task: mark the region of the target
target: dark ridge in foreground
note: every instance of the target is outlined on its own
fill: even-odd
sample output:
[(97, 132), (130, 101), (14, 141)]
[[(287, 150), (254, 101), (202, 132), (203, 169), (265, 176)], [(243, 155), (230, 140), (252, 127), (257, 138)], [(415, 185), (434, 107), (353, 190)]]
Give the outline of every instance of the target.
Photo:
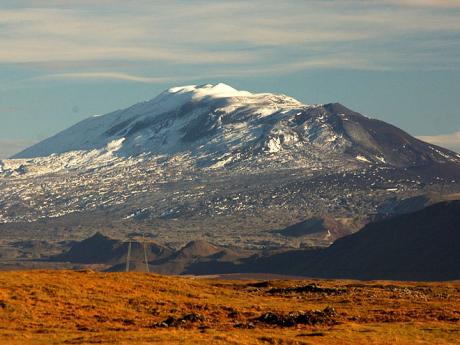
[(337, 240), (329, 247), (325, 249), (306, 251), (293, 251), (265, 257), (247, 263), (245, 270), (252, 271), (268, 270), (273, 273), (300, 274), (312, 277), (331, 278), (378, 279), (430, 281), (434, 280), (451, 280), (460, 279), (460, 200), (438, 203), (416, 212), (369, 224), (356, 233)]

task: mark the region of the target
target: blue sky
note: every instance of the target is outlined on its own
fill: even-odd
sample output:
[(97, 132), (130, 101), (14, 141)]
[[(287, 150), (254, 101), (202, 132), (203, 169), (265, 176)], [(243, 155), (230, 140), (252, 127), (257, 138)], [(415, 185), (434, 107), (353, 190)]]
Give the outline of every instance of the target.
[(341, 102), (356, 111), (390, 122), (417, 136), (460, 151), (460, 108), (457, 103), (460, 93), (460, 0), (373, 0), (197, 1), (50, 0), (1, 0), (0, 8), (0, 157), (5, 157), (30, 144), (45, 138), (91, 115), (105, 113), (153, 97), (164, 89), (177, 85), (224, 82), (236, 88), (252, 91), (285, 93), (307, 103)]

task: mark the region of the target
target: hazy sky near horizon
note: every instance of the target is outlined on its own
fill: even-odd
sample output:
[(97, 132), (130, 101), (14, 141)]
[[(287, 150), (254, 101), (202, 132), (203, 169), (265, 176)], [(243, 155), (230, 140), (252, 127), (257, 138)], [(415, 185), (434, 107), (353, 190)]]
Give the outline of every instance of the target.
[(56, 0), (0, 0), (0, 158), (8, 156), (89, 116), (106, 113), (153, 97), (163, 90), (178, 85), (224, 82), (238, 89), (288, 94), (306, 103), (340, 102), (354, 110), (391, 123), (426, 140), (460, 151), (460, 108), (457, 103), (460, 93), (460, 0), (316, 0), (188, 1)]

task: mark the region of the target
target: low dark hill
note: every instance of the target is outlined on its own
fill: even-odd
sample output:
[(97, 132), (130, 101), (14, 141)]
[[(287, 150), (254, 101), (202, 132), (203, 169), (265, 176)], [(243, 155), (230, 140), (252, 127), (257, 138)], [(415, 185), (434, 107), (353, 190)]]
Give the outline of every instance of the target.
[(460, 201), (451, 201), (436, 204), (413, 213), (399, 216), (391, 219), (369, 224), (360, 231), (335, 241), (330, 247), (313, 255), (308, 254), (301, 273), (309, 276), (335, 278), (379, 279), (406, 280), (449, 280), (460, 279)]
[(237, 248), (228, 248), (220, 246), (201, 240), (196, 240), (188, 243), (168, 257), (164, 259), (151, 262), (151, 270), (159, 273), (168, 274), (191, 274), (202, 275), (225, 272), (233, 272), (232, 268), (236, 266), (242, 259), (251, 255), (253, 253)]
[(278, 273), (303, 275), (311, 277), (328, 278), (373, 279), (434, 281), (439, 280), (455, 280), (460, 279), (460, 200), (438, 203), (413, 213), (401, 215), (387, 220), (371, 223), (356, 233), (337, 240), (329, 247), (324, 249), (289, 251), (273, 255), (269, 255), (256, 258), (252, 257), (239, 267), (232, 267), (233, 271)]
[[(122, 241), (108, 237), (98, 232), (94, 235), (80, 242), (76, 242), (67, 252), (54, 256), (51, 259), (55, 261), (66, 261), (74, 263), (97, 264), (95, 263), (106, 264), (125, 264), (128, 250), (128, 242)], [(145, 245), (147, 246), (148, 259), (151, 260), (169, 256), (172, 252), (169, 248), (164, 247), (155, 243), (149, 242)], [(131, 261), (136, 262), (144, 262), (144, 251), (143, 244), (133, 241), (131, 248)]]
[(280, 230), (274, 231), (284, 236), (289, 237), (299, 237), (323, 233), (326, 235), (328, 235), (334, 239), (350, 234), (350, 231), (344, 226), (331, 217), (325, 216), (320, 217), (313, 217), (292, 225)]
[(175, 255), (176, 257), (187, 258), (196, 258), (207, 257), (215, 254), (221, 251), (222, 248), (202, 240), (196, 240), (188, 243), (183, 247), (176, 252)]
[[(227, 272), (229, 267), (233, 267), (242, 258), (250, 256), (252, 252), (228, 248), (215, 245), (202, 240), (196, 240), (188, 243), (177, 251), (148, 241), (146, 245), (150, 271), (165, 274), (203, 274)], [(80, 242), (75, 242), (67, 252), (50, 257), (50, 261), (89, 264), (104, 264), (108, 266), (107, 271), (125, 271), (128, 251), (128, 242), (110, 238), (100, 233), (96, 234)], [(131, 241), (130, 271), (145, 271), (144, 247), (141, 242)]]

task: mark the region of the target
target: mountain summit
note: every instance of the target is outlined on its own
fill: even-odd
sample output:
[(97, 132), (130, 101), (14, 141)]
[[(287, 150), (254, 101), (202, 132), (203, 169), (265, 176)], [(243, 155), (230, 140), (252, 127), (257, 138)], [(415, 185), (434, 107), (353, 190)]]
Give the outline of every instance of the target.
[(338, 103), (319, 105), (306, 105), (288, 96), (268, 93), (255, 94), (245, 91), (239, 91), (223, 83), (213, 85), (193, 85), (170, 88), (151, 100), (101, 116), (91, 117), (17, 154), (14, 158), (25, 158), (40, 157), (76, 151), (92, 151), (92, 156), (98, 149), (100, 155), (122, 157), (138, 156), (143, 154), (168, 156), (185, 155), (195, 166), (217, 168), (225, 166), (229, 168), (242, 165), (254, 167), (263, 166), (300, 166), (316, 168), (362, 164), (372, 164), (404, 167), (424, 165), (434, 162), (460, 161), (459, 156), (451, 151), (421, 142), (399, 129), (384, 122), (366, 117)]

